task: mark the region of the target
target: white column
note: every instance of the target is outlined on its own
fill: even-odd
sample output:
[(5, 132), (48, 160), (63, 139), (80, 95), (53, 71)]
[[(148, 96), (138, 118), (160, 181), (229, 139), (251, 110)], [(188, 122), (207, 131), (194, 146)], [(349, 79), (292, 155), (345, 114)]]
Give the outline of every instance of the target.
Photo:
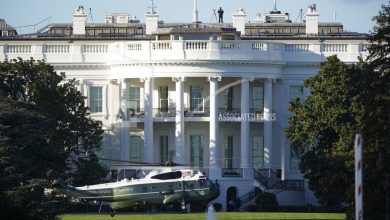
[(184, 125), (184, 86), (183, 84), (184, 78), (178, 77), (177, 78), (173, 78), (173, 80), (176, 84), (176, 109), (175, 130), (175, 150), (176, 154), (175, 157), (175, 162), (179, 164), (184, 164), (185, 162), (185, 156)]
[(153, 125), (153, 97), (152, 92), (153, 94), (153, 82), (154, 82), (153, 78), (145, 78), (144, 81), (144, 110), (145, 114), (144, 123), (144, 161), (149, 163), (153, 163), (154, 156)]
[[(272, 165), (272, 136), (273, 138), (272, 130), (273, 125), (272, 121), (266, 120), (264, 123), (264, 166), (269, 169)], [(273, 106), (272, 98), (273, 96), (272, 79), (266, 79), (264, 82), (264, 115), (265, 119), (269, 119), (270, 114), (272, 114), (272, 104)]]
[[(251, 149), (250, 144), (250, 123), (247, 119), (246, 117), (242, 117), (241, 124), (241, 168), (247, 168), (251, 167), (250, 161), (250, 154), (251, 156), (250, 149)], [(241, 115), (248, 114), (249, 112), (249, 79), (247, 78), (242, 78), (241, 83)]]
[(219, 147), (219, 133), (218, 112), (218, 104), (219, 102), (217, 90), (218, 90), (218, 82), (222, 79), (219, 77), (209, 77), (210, 87), (210, 97), (209, 101), (210, 105), (210, 122), (209, 133), (210, 137), (209, 144), (209, 160), (210, 168), (215, 168), (219, 167), (219, 163), (216, 159), (220, 158), (218, 153)]
[(129, 158), (129, 130), (130, 124), (129, 126), (128, 114), (128, 110), (127, 112), (128, 106), (128, 90), (127, 83), (125, 79), (122, 79), (121, 82), (121, 88), (120, 86), (121, 92), (121, 142), (121, 160), (128, 160)]

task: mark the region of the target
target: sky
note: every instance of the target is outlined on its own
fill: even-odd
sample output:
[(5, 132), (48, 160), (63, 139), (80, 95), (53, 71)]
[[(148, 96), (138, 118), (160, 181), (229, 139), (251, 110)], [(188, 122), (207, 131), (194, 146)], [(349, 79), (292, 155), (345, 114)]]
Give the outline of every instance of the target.
[[(87, 14), (91, 8), (92, 16), (95, 23), (100, 23), (104, 22), (104, 15), (108, 13), (127, 13), (133, 16), (137, 16), (143, 23), (145, 11), (147, 11), (150, 0), (0, 0), (0, 18), (5, 19), (7, 23), (15, 27), (36, 24), (49, 17), (51, 23), (72, 23), (72, 13), (79, 5), (83, 5)], [(305, 12), (309, 4), (315, 3), (320, 14), (320, 22), (333, 22), (336, 13), (336, 21), (343, 23), (345, 30), (363, 33), (368, 33), (376, 23), (372, 21), (372, 17), (378, 14), (382, 4), (388, 4), (388, 0), (277, 0), (277, 10), (284, 12), (289, 12), (291, 21), (296, 22), (302, 8)], [(224, 18), (225, 22), (232, 22), (232, 14), (240, 8), (244, 9), (247, 14), (247, 22), (252, 21), (256, 18), (256, 13), (265, 13), (273, 9), (274, 0), (198, 0), (199, 20), (206, 23), (211, 21), (213, 13), (213, 9), (223, 8), (225, 12)], [(191, 22), (193, 5), (193, 0), (153, 0), (157, 7), (156, 11), (160, 14), (160, 19), (166, 23), (175, 22)], [(17, 28), (18, 32), (24, 33), (33, 31), (34, 27), (29, 27)], [(49, 19), (35, 26), (36, 31), (49, 23)]]

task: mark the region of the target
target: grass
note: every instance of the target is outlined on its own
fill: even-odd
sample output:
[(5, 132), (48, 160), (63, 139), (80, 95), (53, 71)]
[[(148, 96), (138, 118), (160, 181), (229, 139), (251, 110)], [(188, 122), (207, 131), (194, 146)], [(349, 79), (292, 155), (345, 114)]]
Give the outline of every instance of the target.
[[(345, 219), (345, 214), (333, 213), (267, 213), (245, 212), (238, 213), (230, 212), (219, 212), (215, 214), (217, 220), (263, 220), (261, 219), (278, 220), (290, 219), (301, 220), (310, 219), (333, 220), (338, 220)], [(207, 213), (176, 214), (133, 214), (119, 213), (111, 218), (108, 213), (104, 214), (65, 214), (60, 216), (60, 220), (110, 220), (108, 219), (117, 220), (160, 220), (202, 220), (206, 219)]]

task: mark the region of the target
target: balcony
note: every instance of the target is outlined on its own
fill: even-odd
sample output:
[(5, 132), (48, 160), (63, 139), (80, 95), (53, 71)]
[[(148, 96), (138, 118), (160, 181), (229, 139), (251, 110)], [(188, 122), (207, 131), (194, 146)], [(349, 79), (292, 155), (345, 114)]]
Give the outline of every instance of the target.
[(208, 108), (200, 107), (198, 108), (193, 109), (189, 108), (185, 108), (184, 115), (186, 117), (210, 117), (210, 109)]
[(176, 115), (176, 109), (174, 108), (154, 108), (153, 111), (153, 117), (156, 118), (164, 118), (175, 117)]

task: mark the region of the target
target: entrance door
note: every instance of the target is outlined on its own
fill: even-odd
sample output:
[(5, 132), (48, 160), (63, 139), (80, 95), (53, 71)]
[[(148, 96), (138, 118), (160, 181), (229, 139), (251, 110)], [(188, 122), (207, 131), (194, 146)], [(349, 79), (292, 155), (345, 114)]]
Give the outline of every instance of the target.
[(229, 187), (226, 194), (226, 211), (228, 212), (232, 212), (238, 210), (237, 201), (237, 188), (235, 187)]

